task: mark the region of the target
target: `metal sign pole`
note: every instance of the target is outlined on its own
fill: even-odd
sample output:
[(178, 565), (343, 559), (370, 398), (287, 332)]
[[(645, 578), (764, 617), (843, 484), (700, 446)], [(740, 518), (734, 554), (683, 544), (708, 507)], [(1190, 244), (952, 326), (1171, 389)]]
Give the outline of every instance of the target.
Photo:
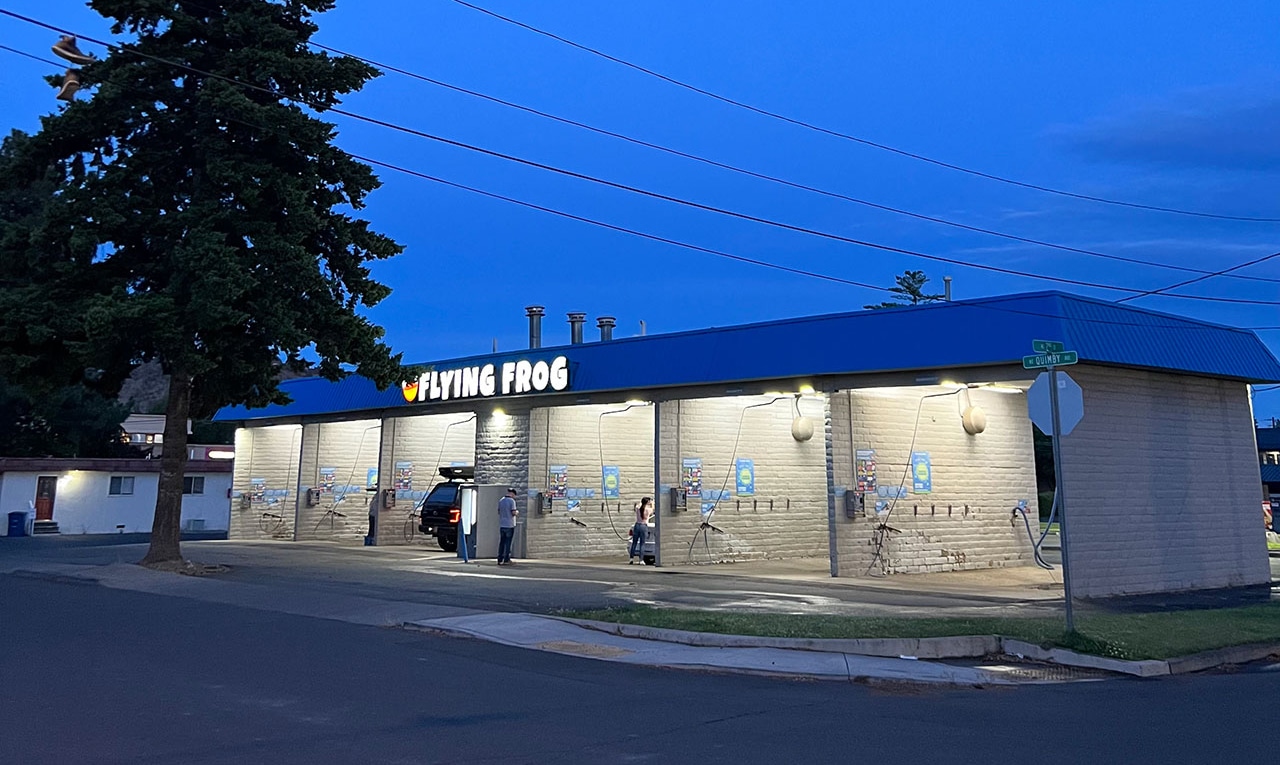
[(1067, 632), (1074, 632), (1074, 623), (1069, 562), (1066, 514), (1065, 483), (1062, 464), (1062, 428), (1060, 418), (1058, 387), (1058, 374), (1055, 366), (1048, 366), (1050, 393), (1051, 415), (1053, 427), (1053, 446), (1055, 477), (1055, 485), (1058, 502), (1058, 521), (1060, 529), (1060, 544), (1063, 573)]
[[(653, 476), (654, 518), (655, 525), (654, 534), (654, 545), (655, 567), (662, 567), (662, 512), (664, 500), (670, 505), (671, 497), (663, 497), (661, 482), (662, 474), (662, 461), (661, 438), (662, 434), (661, 421), (662, 402), (654, 399), (653, 404), (654, 431), (653, 454)], [(673, 511), (675, 507), (669, 507), (667, 511)], [(643, 547), (641, 547), (642, 556), (643, 560)]]

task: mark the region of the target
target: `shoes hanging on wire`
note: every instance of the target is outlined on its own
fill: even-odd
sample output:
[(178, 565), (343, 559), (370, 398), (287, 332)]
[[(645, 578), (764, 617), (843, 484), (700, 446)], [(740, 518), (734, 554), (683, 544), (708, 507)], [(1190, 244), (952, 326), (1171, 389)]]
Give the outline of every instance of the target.
[(51, 49), (54, 54), (66, 60), (78, 65), (86, 65), (97, 61), (94, 57), (86, 54), (79, 50), (76, 44), (76, 39), (72, 36), (64, 35), (53, 45)]
[(58, 100), (69, 102), (74, 101), (76, 93), (81, 86), (81, 82), (78, 70), (72, 69), (68, 69), (63, 78), (62, 84), (56, 96)]

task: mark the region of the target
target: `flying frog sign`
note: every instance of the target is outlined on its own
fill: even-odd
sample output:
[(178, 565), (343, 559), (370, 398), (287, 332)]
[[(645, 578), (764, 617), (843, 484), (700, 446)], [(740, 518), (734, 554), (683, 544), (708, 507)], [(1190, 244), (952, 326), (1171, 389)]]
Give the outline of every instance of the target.
[(422, 373), (417, 380), (402, 382), (401, 387), (406, 402), (446, 401), (452, 399), (477, 398), (563, 391), (569, 388), (569, 373), (567, 357), (557, 356), (549, 361), (545, 360), (532, 361), (525, 359), (497, 364), (492, 363), (442, 370), (433, 369)]

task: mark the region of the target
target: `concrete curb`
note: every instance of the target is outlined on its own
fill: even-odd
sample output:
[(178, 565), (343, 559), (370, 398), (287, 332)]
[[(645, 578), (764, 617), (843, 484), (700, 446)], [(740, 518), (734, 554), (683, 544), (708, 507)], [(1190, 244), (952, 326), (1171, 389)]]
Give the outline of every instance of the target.
[(405, 622), (403, 628), (439, 634), (479, 639), (525, 649), (544, 651), (581, 658), (673, 669), (825, 680), (935, 684), (959, 687), (1007, 686), (1059, 682), (981, 668), (851, 654), (782, 649), (762, 646), (697, 646), (603, 633), (573, 622), (534, 614), (493, 612), (467, 616)]
[(687, 631), (550, 616), (552, 618), (579, 626), (613, 635), (705, 647), (761, 647), (863, 655), (888, 658), (911, 657), (919, 659), (978, 658), (1000, 653), (1000, 638), (992, 635), (922, 638), (838, 639), (785, 638), (717, 634)]
[(1083, 654), (1060, 648), (1046, 648), (1022, 641), (1006, 638), (1001, 640), (1002, 652), (1007, 655), (1073, 667), (1094, 669), (1143, 677), (1151, 677), (1171, 674), (1168, 661), (1153, 660), (1130, 661)]
[(1266, 643), (1235, 646), (1169, 659), (1167, 663), (1171, 674), (1183, 674), (1225, 665), (1238, 664), (1261, 660), (1273, 655), (1280, 655), (1280, 643)]
[(908, 657), (923, 659), (976, 658), (1001, 654), (1077, 668), (1092, 669), (1140, 677), (1151, 677), (1200, 671), (1224, 665), (1245, 663), (1280, 654), (1280, 643), (1254, 644), (1224, 648), (1166, 660), (1125, 660), (1084, 654), (1061, 648), (1047, 648), (1015, 639), (989, 635), (930, 638), (872, 639), (825, 639), (779, 638), (703, 633), (551, 616), (567, 623), (613, 635), (705, 647), (761, 647), (850, 654), (891, 658)]

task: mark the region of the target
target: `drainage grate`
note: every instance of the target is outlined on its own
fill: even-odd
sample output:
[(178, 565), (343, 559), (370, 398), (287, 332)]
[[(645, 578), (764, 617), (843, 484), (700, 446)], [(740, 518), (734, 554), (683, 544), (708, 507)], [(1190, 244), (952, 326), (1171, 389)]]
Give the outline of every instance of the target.
[(618, 647), (594, 644), (589, 644), (568, 640), (560, 640), (556, 641), (544, 641), (533, 646), (534, 648), (597, 658), (615, 658), (635, 653), (632, 650)]
[(1113, 679), (1121, 676), (1114, 673), (1096, 669), (1072, 667), (1050, 664), (1003, 663), (975, 665), (975, 668), (1024, 680), (1037, 680), (1055, 682), (1066, 682)]

